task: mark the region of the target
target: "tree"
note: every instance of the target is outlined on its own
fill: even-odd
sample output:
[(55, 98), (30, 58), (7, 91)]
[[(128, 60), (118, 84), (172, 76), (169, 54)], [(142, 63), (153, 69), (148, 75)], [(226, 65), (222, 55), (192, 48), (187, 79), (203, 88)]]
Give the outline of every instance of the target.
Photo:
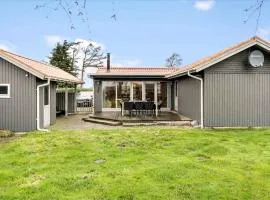
[[(52, 0), (48, 1), (42, 0), (44, 1), (37, 1), (39, 2), (35, 4), (35, 10), (45, 9), (54, 12), (60, 12), (64, 13), (68, 20), (70, 25), (70, 29), (72, 30), (76, 29), (77, 25), (73, 22), (78, 20), (86, 24), (88, 31), (89, 34), (91, 34), (90, 25), (88, 17), (88, 5), (90, 1), (88, 0)], [(108, 17), (112, 20), (116, 21), (117, 13), (115, 8), (115, 4), (116, 4), (115, 0), (110, 1), (112, 2), (108, 1), (108, 3), (112, 4), (112, 14)], [(49, 16), (49, 12), (46, 17), (47, 19)]]
[(182, 63), (182, 59), (180, 55), (176, 53), (173, 53), (170, 57), (166, 59), (166, 66), (169, 67), (177, 67), (181, 65)]
[(250, 7), (244, 9), (244, 10), (246, 14), (246, 20), (245, 18), (244, 23), (247, 23), (251, 17), (252, 18), (254, 15), (258, 15), (256, 17), (256, 27), (255, 31), (257, 32), (259, 27), (259, 25), (261, 18), (262, 10), (265, 5), (265, 0), (258, 0), (253, 4), (249, 6)]
[(84, 76), (84, 75), (86, 68), (93, 67), (98, 67), (102, 65), (103, 65), (103, 61), (106, 57), (102, 51), (101, 47), (99, 46), (97, 46), (90, 42), (86, 47), (81, 47), (82, 55), (82, 66), (80, 67), (81, 73), (81, 79), (83, 82)]
[[(57, 43), (56, 47), (52, 50), (51, 55), (49, 58), (49, 62), (50, 64), (76, 76), (77, 74), (77, 72), (76, 67), (75, 67), (73, 58), (70, 56), (69, 51), (71, 44), (69, 43), (66, 40), (62, 43)], [(60, 84), (60, 86), (63, 86), (63, 84)]]

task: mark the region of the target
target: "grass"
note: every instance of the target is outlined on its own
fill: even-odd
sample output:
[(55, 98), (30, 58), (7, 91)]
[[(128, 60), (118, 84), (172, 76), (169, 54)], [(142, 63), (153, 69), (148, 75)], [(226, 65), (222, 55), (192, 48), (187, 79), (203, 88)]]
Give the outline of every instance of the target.
[(57, 199), (139, 199), (270, 199), (270, 129), (214, 130), (185, 129), (171, 128), (150, 128), (144, 127), (139, 128), (104, 130), (68, 131), (70, 132), (56, 131), (47, 134), (37, 133), (31, 133), (19, 138), (12, 140), (7, 143), (0, 143), (0, 199), (8, 200), (13, 199), (36, 199), (40, 200)]

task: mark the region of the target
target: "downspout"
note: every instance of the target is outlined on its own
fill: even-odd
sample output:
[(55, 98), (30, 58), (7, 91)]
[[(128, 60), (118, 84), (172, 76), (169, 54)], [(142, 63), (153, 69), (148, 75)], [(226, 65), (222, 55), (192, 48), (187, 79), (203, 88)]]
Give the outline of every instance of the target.
[[(48, 129), (44, 129), (40, 128), (40, 106), (39, 108), (40, 102), (40, 89), (41, 87), (45, 87), (50, 85), (50, 79), (49, 79), (46, 81), (48, 82), (37, 86), (37, 121), (36, 119), (37, 123), (37, 130), (40, 131), (46, 131), (47, 133)], [(50, 91), (49, 93), (49, 100), (50, 98)]]
[(201, 103), (200, 101), (201, 106), (200, 104), (201, 110), (201, 114), (200, 119), (201, 117), (201, 122), (200, 127), (203, 128), (204, 128), (204, 102), (203, 93), (204, 95), (203, 86), (203, 79), (196, 76), (190, 74), (190, 72), (189, 70), (187, 75), (192, 78), (196, 79), (200, 81), (201, 90), (200, 99)]

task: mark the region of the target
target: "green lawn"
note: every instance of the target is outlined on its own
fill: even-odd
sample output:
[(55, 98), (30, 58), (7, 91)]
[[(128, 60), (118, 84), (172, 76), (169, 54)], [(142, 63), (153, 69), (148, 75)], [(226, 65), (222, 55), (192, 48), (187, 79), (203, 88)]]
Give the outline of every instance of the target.
[(185, 129), (156, 127), (151, 128), (144, 127), (127, 129), (72, 131), (67, 132), (61, 131), (54, 131), (50, 133), (31, 133), (22, 137), (0, 143), (0, 199), (6, 200), (13, 199), (36, 199), (40, 200), (69, 199), (83, 200), (82, 199), (181, 199), (270, 199), (270, 129), (214, 130)]

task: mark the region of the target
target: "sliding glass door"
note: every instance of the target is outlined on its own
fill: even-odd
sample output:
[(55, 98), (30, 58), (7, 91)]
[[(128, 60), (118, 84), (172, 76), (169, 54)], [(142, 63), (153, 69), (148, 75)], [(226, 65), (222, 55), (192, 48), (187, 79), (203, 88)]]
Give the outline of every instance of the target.
[(110, 81), (106, 81), (106, 83), (104, 80), (103, 85), (103, 108), (116, 108), (116, 91), (115, 82)]
[(145, 83), (145, 100), (148, 101), (154, 101), (154, 97), (155, 91), (154, 92), (155, 88), (155, 84), (153, 83)]
[(107, 110), (120, 109), (121, 107), (120, 101), (125, 101), (154, 101), (155, 99), (155, 84), (157, 84), (157, 93), (158, 101), (161, 105), (162, 108), (166, 108), (170, 106), (168, 106), (168, 101), (167, 96), (169, 95), (167, 89), (167, 82), (160, 82), (140, 81), (103, 81), (102, 84), (102, 92), (103, 98), (102, 96), (103, 109)]
[(133, 82), (133, 100), (136, 101), (140, 101), (144, 100), (142, 98), (142, 82)]
[(123, 81), (121, 82), (117, 82), (117, 108), (120, 108), (121, 107), (120, 102), (123, 101), (129, 101), (131, 100), (130, 96), (131, 82)]
[(157, 87), (158, 86), (157, 90), (158, 102), (161, 103), (161, 107), (167, 107), (167, 82), (158, 82), (158, 83)]

